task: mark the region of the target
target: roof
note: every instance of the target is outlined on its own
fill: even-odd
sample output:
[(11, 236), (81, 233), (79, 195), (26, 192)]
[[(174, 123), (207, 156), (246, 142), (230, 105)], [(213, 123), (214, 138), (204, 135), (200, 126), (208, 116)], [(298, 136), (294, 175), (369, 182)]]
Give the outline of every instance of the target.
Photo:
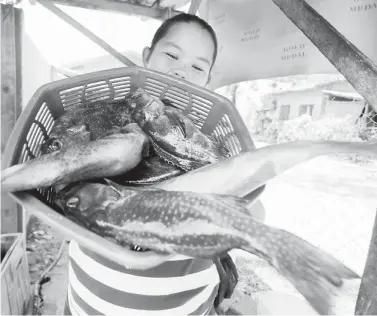
[(272, 87), (268, 95), (275, 96), (295, 92), (300, 92), (314, 90), (321, 90), (332, 85), (336, 83), (347, 82), (347, 81), (342, 75), (338, 74), (330, 75), (326, 74), (326, 75), (319, 74), (317, 75), (309, 75), (292, 76), (280, 79), (279, 77), (274, 80), (276, 87)]
[(361, 95), (357, 93), (347, 92), (343, 92), (331, 90), (322, 90), (324, 93), (330, 96), (344, 98), (344, 99), (348, 99), (356, 101), (364, 100), (364, 99)]

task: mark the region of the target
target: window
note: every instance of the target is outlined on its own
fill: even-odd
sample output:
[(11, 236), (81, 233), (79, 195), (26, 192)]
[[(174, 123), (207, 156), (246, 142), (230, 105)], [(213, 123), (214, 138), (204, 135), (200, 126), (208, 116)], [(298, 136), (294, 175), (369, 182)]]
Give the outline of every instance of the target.
[(280, 109), (280, 113), (279, 120), (288, 120), (289, 117), (290, 105), (281, 105)]
[(311, 116), (312, 116), (313, 110), (314, 105), (312, 104), (303, 104), (305, 105), (300, 105), (299, 112), (299, 116), (306, 114), (310, 115)]

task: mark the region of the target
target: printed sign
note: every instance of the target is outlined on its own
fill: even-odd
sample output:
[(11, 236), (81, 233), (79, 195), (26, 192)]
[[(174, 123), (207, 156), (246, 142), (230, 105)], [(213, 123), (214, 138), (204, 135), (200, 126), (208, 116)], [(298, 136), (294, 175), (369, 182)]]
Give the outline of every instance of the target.
[[(200, 15), (206, 18), (213, 27), (217, 34), (219, 43), (219, 55), (214, 70), (211, 88), (215, 89), (232, 83), (251, 80), (300, 74), (337, 73), (335, 68), (312, 43), (271, 0), (208, 0), (200, 9)], [(377, 0), (305, 0), (364, 54), (377, 64)]]

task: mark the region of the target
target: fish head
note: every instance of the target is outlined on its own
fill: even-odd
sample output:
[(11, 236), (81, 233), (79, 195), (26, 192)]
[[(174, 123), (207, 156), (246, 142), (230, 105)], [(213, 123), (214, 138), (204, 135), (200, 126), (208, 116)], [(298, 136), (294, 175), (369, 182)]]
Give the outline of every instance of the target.
[(68, 128), (57, 128), (50, 134), (48, 138), (41, 146), (41, 151), (42, 155), (47, 154), (54, 152), (60, 151), (74, 144), (80, 143), (84, 144), (88, 143), (91, 139), (91, 134), (87, 124), (81, 124), (79, 125), (75, 125)]
[(150, 137), (151, 143), (157, 154), (162, 158), (186, 171), (193, 170), (203, 166), (217, 162), (225, 157), (229, 157), (230, 154), (226, 147), (221, 145), (216, 139), (201, 132), (199, 128), (180, 110), (176, 108), (167, 106), (164, 112), (167, 122), (166, 124), (167, 128), (156, 131)]
[(163, 114), (165, 106), (163, 102), (159, 99), (152, 96), (145, 92), (142, 88), (138, 88), (137, 90), (130, 94), (128, 98), (130, 101), (130, 106), (132, 110), (132, 115), (134, 119), (139, 125), (141, 127), (149, 130), (153, 127), (158, 128), (159, 126), (164, 127), (166, 122), (164, 120)]
[(111, 186), (102, 183), (92, 182), (81, 182), (79, 183), (71, 184), (57, 193), (55, 198), (55, 202), (63, 211), (68, 218), (74, 218), (82, 222), (90, 224), (94, 215), (98, 219), (101, 213), (106, 213), (110, 206), (117, 201), (122, 194), (118, 189), (115, 189)]
[(43, 143), (34, 151), (28, 149), (28, 154), (33, 158), (17, 165), (12, 166), (3, 171), (1, 177), (2, 190), (12, 192), (53, 186), (87, 179), (98, 178), (105, 176), (112, 176), (123, 173), (135, 167), (143, 157), (148, 154), (149, 144), (148, 137), (135, 123), (132, 128), (127, 128), (133, 121), (130, 112), (130, 101), (125, 98), (121, 100), (111, 101), (105, 100), (80, 104), (65, 111), (55, 120), (51, 130), (48, 134), (38, 121), (33, 122), (42, 129), (44, 139)]
[(208, 164), (216, 162), (223, 157), (229, 157), (229, 152), (225, 146), (220, 145), (214, 138), (203, 134), (200, 130), (182, 111), (178, 109), (166, 100), (163, 101), (148, 94), (140, 88), (134, 94), (132, 100), (134, 112), (134, 119), (148, 136), (153, 147), (158, 156), (170, 163), (186, 171), (189, 171)]

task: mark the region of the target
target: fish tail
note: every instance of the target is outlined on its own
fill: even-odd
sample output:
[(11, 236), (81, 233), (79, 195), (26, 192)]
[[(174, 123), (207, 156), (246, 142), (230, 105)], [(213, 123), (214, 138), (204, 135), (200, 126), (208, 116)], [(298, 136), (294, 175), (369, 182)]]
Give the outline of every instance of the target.
[(293, 285), (306, 299), (315, 310), (321, 314), (327, 314), (331, 313), (334, 298), (342, 289), (344, 279), (354, 279), (361, 278), (357, 274), (335, 258), (329, 254), (300, 238), (286, 231), (274, 228), (262, 224), (263, 235), (256, 235), (254, 231), (253, 240), (243, 249), (247, 251), (258, 255), (265, 259), (283, 276), (290, 281)]

